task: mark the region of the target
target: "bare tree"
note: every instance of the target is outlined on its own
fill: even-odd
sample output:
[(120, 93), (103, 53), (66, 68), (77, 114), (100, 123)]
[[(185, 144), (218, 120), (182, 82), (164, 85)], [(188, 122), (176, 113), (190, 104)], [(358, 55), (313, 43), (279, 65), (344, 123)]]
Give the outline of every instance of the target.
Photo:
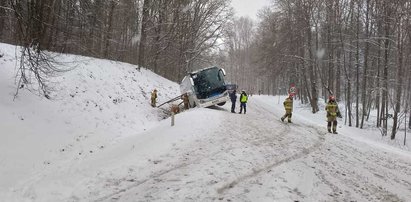
[[(10, 1), (11, 5), (14, 11), (14, 14), (17, 20), (19, 43), (21, 46), (20, 59), (20, 63), (16, 77), (18, 87), (15, 96), (18, 96), (19, 89), (24, 88), (31, 90), (38, 90), (40, 94), (44, 95), (47, 98), (49, 98), (50, 88), (48, 84), (48, 78), (58, 72), (62, 72), (63, 70), (56, 67), (52, 57), (49, 53), (45, 52), (46, 47), (48, 47), (47, 36), (50, 27), (47, 26), (49, 22), (47, 19), (50, 15), (50, 8), (52, 8), (52, 1), (39, 1), (41, 2), (33, 1), (27, 2), (17, 1)], [(39, 88), (31, 88), (31, 84), (37, 84)]]
[(402, 3), (398, 3), (395, 9), (397, 12), (395, 21), (395, 25), (397, 29), (397, 36), (396, 40), (397, 46), (397, 68), (395, 93), (394, 110), (393, 121), (393, 125), (391, 135), (391, 139), (395, 139), (397, 131), (398, 123), (398, 115), (401, 109), (401, 100), (403, 85), (403, 79), (404, 69), (403, 71), (404, 45), (405, 41), (408, 37), (406, 36), (410, 33), (402, 31), (407, 29), (407, 27), (404, 28), (404, 24), (405, 20), (404, 19), (406, 12), (401, 9), (407, 8), (411, 8), (410, 7), (409, 3), (407, 7), (407, 5)]

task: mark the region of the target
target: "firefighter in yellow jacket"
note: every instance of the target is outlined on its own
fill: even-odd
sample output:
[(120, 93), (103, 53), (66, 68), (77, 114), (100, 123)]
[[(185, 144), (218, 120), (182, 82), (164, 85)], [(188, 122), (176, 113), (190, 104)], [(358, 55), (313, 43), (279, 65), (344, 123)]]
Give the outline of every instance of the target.
[(157, 92), (157, 91), (158, 90), (154, 89), (151, 94), (151, 105), (152, 107), (156, 107)]
[(190, 108), (189, 102), (189, 98), (187, 93), (184, 93), (181, 97), (181, 99), (184, 101), (182, 102), (184, 105), (184, 109), (186, 110)]
[(329, 99), (329, 100), (325, 108), (325, 109), (327, 113), (327, 128), (329, 133), (331, 133), (338, 134), (336, 130), (337, 130), (337, 116), (341, 118), (342, 117), (337, 104), (334, 96), (330, 96)]
[(285, 122), (284, 121), (288, 116), (288, 122), (291, 123), (292, 112), (293, 106), (293, 96), (290, 94), (283, 103), (286, 113), (285, 114), (281, 119), (281, 121)]

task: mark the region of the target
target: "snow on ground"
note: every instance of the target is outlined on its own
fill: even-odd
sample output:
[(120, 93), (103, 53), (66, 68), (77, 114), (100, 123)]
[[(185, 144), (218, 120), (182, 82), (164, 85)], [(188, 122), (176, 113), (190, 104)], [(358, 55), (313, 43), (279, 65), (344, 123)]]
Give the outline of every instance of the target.
[(20, 90), (19, 96), (13, 101), (13, 96), (16, 90), (14, 83), (16, 67), (15, 53), (16, 47), (0, 43), (0, 52), (4, 54), (0, 61), (0, 124), (2, 141), (0, 141), (0, 172), (3, 176), (0, 182), (0, 189), (4, 190), (18, 183), (20, 179), (28, 178), (35, 172), (55, 163), (63, 161), (68, 165), (74, 160), (82, 159), (87, 156), (105, 149), (119, 139), (145, 131), (155, 126), (166, 115), (161, 111), (148, 107), (150, 102), (150, 92), (157, 87), (160, 103), (178, 95), (179, 91), (178, 85), (144, 69), (138, 72), (133, 65), (71, 55), (63, 55), (59, 57), (59, 63), (64, 64), (63, 68), (76, 68), (71, 71), (52, 79), (52, 82), (60, 82), (56, 85), (52, 84), (55, 89), (51, 100), (36, 96), (25, 90)]
[[(411, 141), (406, 141), (406, 144), (404, 146), (404, 131), (403, 127), (404, 123), (402, 123), (402, 128), (396, 135), (396, 140), (390, 140), (391, 129), (389, 127), (389, 132), (388, 136), (382, 136), (380, 130), (375, 127), (376, 119), (375, 112), (371, 112), (370, 119), (368, 122), (364, 122), (364, 129), (354, 128), (356, 127), (348, 127), (348, 119), (346, 124), (344, 119), (338, 118), (338, 126), (337, 131), (341, 134), (348, 137), (364, 142), (368, 144), (384, 148), (386, 150), (396, 151), (400, 153), (403, 150), (410, 151), (411, 147)], [(312, 114), (309, 104), (305, 105), (302, 104), (298, 101), (294, 102), (293, 119), (297, 120), (301, 122), (320, 127), (326, 128), (327, 123), (326, 118), (325, 103), (320, 98), (319, 105), (320, 110), (317, 114)], [(281, 111), (283, 107), (281, 103), (285, 100), (285, 96), (277, 96), (273, 97), (264, 95), (259, 98), (263, 103), (274, 105), (275, 109)], [(344, 115), (344, 106), (339, 103), (339, 107), (342, 112), (343, 117)], [(410, 137), (410, 131), (407, 130), (407, 133)], [(355, 122), (353, 118), (353, 125), (355, 125)], [(409, 137), (406, 138), (410, 139)]]
[(76, 69), (57, 78), (58, 83), (52, 100), (37, 97), (23, 90), (17, 100), (13, 101), (14, 47), (1, 44), (0, 51), (6, 54), (0, 61), (0, 129), (2, 141), (0, 141), (0, 198), (5, 201), (408, 201), (411, 197), (411, 153), (398, 143), (388, 145), (384, 139), (380, 139), (377, 131), (371, 129), (363, 130), (347, 127), (340, 123), (339, 135), (328, 134), (326, 130), (325, 113), (311, 114), (306, 106), (296, 103), (292, 125), (278, 120), (284, 112), (282, 105), (283, 97), (253, 96), (249, 98), (247, 114), (229, 114), (230, 102), (222, 107), (191, 109), (175, 116), (175, 126), (170, 127), (170, 118), (163, 119), (165, 115), (162, 109), (154, 109), (149, 106), (149, 92), (154, 88), (158, 88), (160, 102), (178, 95), (178, 85), (143, 69), (140, 73), (132, 65), (69, 55), (61, 56), (61, 60), (67, 61), (74, 60)]

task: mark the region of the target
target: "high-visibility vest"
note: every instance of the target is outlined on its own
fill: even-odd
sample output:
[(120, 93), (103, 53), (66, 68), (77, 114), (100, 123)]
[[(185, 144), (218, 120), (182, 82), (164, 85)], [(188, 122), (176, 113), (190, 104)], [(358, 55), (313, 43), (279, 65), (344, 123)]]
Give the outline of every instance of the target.
[(241, 102), (243, 103), (247, 102), (248, 99), (246, 95), (245, 94), (241, 94), (240, 101)]

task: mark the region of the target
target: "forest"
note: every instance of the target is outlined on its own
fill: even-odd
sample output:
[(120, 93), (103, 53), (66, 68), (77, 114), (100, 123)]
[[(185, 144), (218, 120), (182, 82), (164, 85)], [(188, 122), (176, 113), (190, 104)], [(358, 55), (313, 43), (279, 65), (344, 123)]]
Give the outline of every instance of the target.
[(297, 87), (297, 99), (309, 105), (313, 113), (319, 112), (319, 103), (333, 94), (340, 103), (346, 106), (343, 115), (348, 126), (362, 128), (373, 112), (377, 118), (375, 126), (381, 129), (381, 134), (394, 140), (401, 124), (411, 128), (410, 118), (411, 80), (411, 0), (272, 0), (270, 5), (260, 10), (257, 21), (247, 17), (236, 17), (229, 0), (0, 0), (0, 42), (19, 45), (21, 53), (16, 79), (17, 93), (20, 88), (32, 88), (32, 82), (39, 85), (34, 89), (47, 98), (51, 89), (47, 80), (57, 72), (69, 71), (54, 67), (53, 53), (74, 54), (131, 63), (149, 69), (166, 78), (179, 83), (186, 73), (205, 66), (216, 65), (225, 68), (228, 73), (228, 80), (251, 94), (267, 94), (271, 95), (286, 94), (291, 84)]

